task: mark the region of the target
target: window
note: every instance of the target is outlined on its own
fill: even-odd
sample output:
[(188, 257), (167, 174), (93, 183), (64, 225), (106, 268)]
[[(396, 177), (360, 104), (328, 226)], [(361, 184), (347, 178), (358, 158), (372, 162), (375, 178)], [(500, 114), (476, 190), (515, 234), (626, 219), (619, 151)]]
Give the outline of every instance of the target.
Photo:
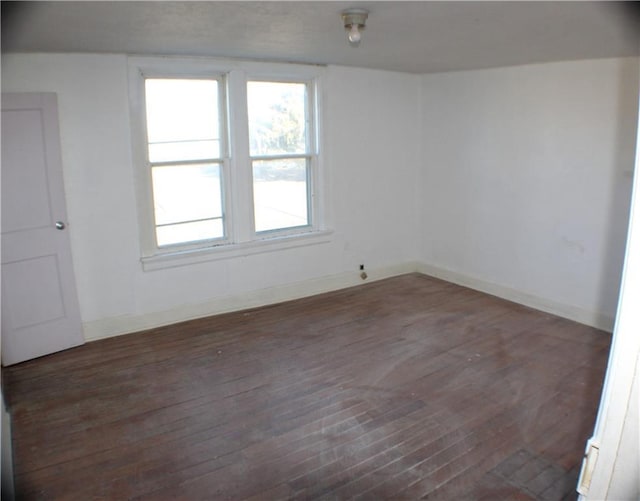
[(151, 175), (154, 208), (155, 236), (158, 247), (223, 238), (225, 234), (224, 225), (221, 178), (223, 155), (223, 143), (221, 136), (220, 82), (216, 80), (150, 78), (145, 80), (146, 122), (149, 164)]
[(194, 253), (230, 251), (275, 243), (282, 245), (327, 234), (322, 225), (321, 180), (318, 134), (318, 90), (320, 69), (315, 67), (165, 58), (130, 58), (130, 92), (142, 246), (143, 264), (159, 257), (176, 256), (181, 258)]
[(309, 141), (307, 133), (307, 87), (306, 83), (258, 81), (249, 81), (247, 91), (248, 103), (250, 149), (252, 167), (255, 231), (260, 232), (309, 225), (309, 165), (311, 158)]

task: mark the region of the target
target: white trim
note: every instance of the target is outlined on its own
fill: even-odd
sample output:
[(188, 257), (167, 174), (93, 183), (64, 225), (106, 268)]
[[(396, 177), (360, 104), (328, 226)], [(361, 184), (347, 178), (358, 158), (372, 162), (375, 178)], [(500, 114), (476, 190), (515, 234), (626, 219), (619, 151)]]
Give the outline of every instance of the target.
[(140, 258), (144, 271), (150, 271), (187, 265), (209, 261), (241, 257), (255, 254), (328, 243), (332, 241), (332, 231), (307, 232), (284, 236), (279, 235), (271, 238), (259, 239), (237, 244), (223, 244), (187, 250), (182, 250), (171, 253), (166, 252), (151, 256)]
[[(263, 234), (278, 235), (285, 235), (298, 232), (304, 227), (308, 233), (326, 229), (322, 224), (318, 200), (323, 195), (319, 192), (318, 181), (321, 153), (318, 140), (319, 128), (319, 118), (322, 114), (321, 107), (321, 99), (317, 96), (320, 86), (320, 73), (316, 72), (310, 75), (298, 74), (274, 74), (270, 72), (253, 70), (251, 73), (247, 72), (246, 81), (296, 83), (305, 85), (306, 89), (305, 112), (306, 128), (306, 151), (301, 154), (263, 155), (250, 155), (249, 137), (247, 134), (247, 144), (249, 175), (252, 176), (253, 161), (262, 161), (303, 158), (307, 160), (306, 166), (307, 172), (307, 225), (296, 228), (276, 228), (272, 230), (257, 231), (255, 227), (255, 213), (251, 211), (251, 239), (259, 239)], [(251, 176), (251, 194), (253, 198), (253, 179)], [(253, 199), (251, 197), (249, 207), (254, 208)], [(245, 93), (243, 102), (248, 103), (247, 95)], [(245, 116), (249, 116), (245, 104)], [(248, 122), (246, 128), (248, 132)]]
[[(306, 234), (311, 239), (292, 246), (309, 245), (321, 233), (325, 233), (327, 229), (322, 211), (327, 207), (320, 153), (319, 152), (320, 123), (322, 115), (321, 80), (325, 70), (320, 66), (270, 63), (200, 57), (181, 57), (177, 56), (155, 57), (130, 56), (128, 60), (131, 127), (142, 266), (145, 271), (170, 266), (177, 266), (212, 259), (246, 254), (254, 246), (263, 247), (264, 232), (255, 233), (253, 205), (253, 183), (249, 148), (246, 83), (249, 79), (304, 82), (307, 86), (309, 131), (312, 151), (304, 156), (311, 159), (307, 166), (311, 171), (308, 181), (310, 224), (304, 227), (273, 230), (268, 233), (270, 241), (288, 240), (282, 247), (269, 245), (274, 248), (288, 248), (293, 238), (300, 239)], [(146, 150), (144, 77), (216, 78), (223, 83), (220, 95), (224, 98), (226, 106), (222, 107), (224, 128), (223, 155), (221, 159), (225, 236), (214, 244), (210, 242), (185, 243), (160, 248), (156, 245), (151, 175)], [(223, 251), (220, 243), (227, 244)]]
[(153, 205), (152, 188), (149, 171), (146, 167), (146, 126), (144, 118), (145, 106), (143, 87), (144, 78), (141, 67), (133, 64), (130, 59), (128, 67), (129, 101), (131, 140), (134, 181), (140, 248), (142, 255), (150, 253), (155, 247), (155, 235), (147, 228), (153, 228), (154, 222), (152, 218), (153, 212)]
[(307, 78), (313, 79), (320, 73), (325, 71), (326, 65), (317, 65), (298, 63), (291, 63), (256, 61), (250, 61), (241, 59), (200, 56), (161, 55), (157, 56), (132, 55), (127, 57), (130, 67), (143, 67), (146, 72), (167, 75), (169, 70), (171, 75), (178, 76), (189, 74), (193, 76), (205, 76), (213, 73), (224, 74), (234, 70), (241, 70), (254, 75), (258, 75), (262, 78), (284, 79)]
[[(594, 465), (589, 484), (580, 489), (580, 499), (590, 499), (595, 500), (620, 498), (636, 500), (639, 492), (640, 471), (633, 472), (632, 485), (635, 492), (619, 492), (626, 487), (620, 484), (621, 479), (618, 475), (628, 476), (624, 471), (632, 465), (637, 467), (640, 462), (640, 444), (625, 450), (622, 446), (625, 430), (625, 423), (635, 414), (629, 406), (636, 406), (636, 413), (640, 403), (632, 398), (634, 385), (640, 385), (640, 338), (638, 331), (640, 320), (638, 305), (640, 297), (640, 174), (640, 127), (638, 127), (636, 139), (635, 169), (624, 263), (618, 304), (617, 317), (601, 399), (593, 435), (587, 444), (587, 451), (590, 444), (595, 443), (599, 448), (598, 458)], [(581, 479), (586, 475), (587, 462), (582, 462)], [(637, 427), (637, 423), (631, 420), (628, 426)]]
[(14, 470), (13, 463), (12, 431), (11, 422), (11, 416), (5, 404), (3, 394), (0, 389), (1, 437), (0, 443), (1, 447), (1, 469), (1, 491), (4, 498), (11, 500), (15, 498)]
[(608, 315), (595, 311), (591, 311), (518, 290), (510, 287), (488, 281), (478, 277), (427, 264), (421, 263), (416, 271), (453, 283), (486, 293), (526, 306), (571, 320), (609, 332), (613, 331), (614, 319)]
[(231, 191), (227, 194), (230, 198), (231, 218), (229, 227), (231, 231), (231, 241), (235, 244), (240, 244), (250, 241), (253, 230), (253, 197), (250, 159), (249, 154), (249, 141), (247, 95), (246, 86), (247, 76), (244, 71), (237, 69), (229, 72), (228, 85), (228, 106), (230, 150), (231, 155), (230, 172)]
[(356, 270), (325, 277), (248, 292), (240, 295), (216, 298), (202, 303), (181, 306), (163, 311), (139, 315), (129, 315), (88, 322), (83, 325), (86, 340), (91, 341), (168, 325), (183, 321), (273, 304), (341, 289), (412, 272), (417, 268), (416, 262), (387, 266), (372, 270), (367, 270), (368, 278), (365, 282), (360, 277), (360, 271)]
[[(202, 303), (178, 306), (169, 310), (139, 315), (128, 315), (83, 323), (86, 341), (92, 341), (153, 328), (193, 319), (277, 303), (341, 289), (408, 273), (417, 272), (464, 286), (584, 324), (608, 331), (613, 321), (609, 316), (596, 312), (592, 312), (536, 296), (470, 276), (418, 262), (408, 262), (374, 269), (367, 269), (368, 279), (364, 282), (360, 277), (360, 270), (344, 272), (334, 275), (247, 292), (239, 295), (214, 298)], [(276, 242), (252, 242), (243, 249), (245, 255), (281, 249)], [(331, 232), (322, 232), (314, 236), (319, 240), (307, 244), (312, 245), (330, 241)], [(211, 257), (192, 255), (193, 261), (213, 259)], [(303, 245), (304, 237), (290, 241)], [(218, 260), (231, 256), (222, 252)], [(169, 255), (157, 258), (171, 260)], [(155, 263), (146, 265), (153, 268)], [(172, 265), (164, 264), (158, 268)]]

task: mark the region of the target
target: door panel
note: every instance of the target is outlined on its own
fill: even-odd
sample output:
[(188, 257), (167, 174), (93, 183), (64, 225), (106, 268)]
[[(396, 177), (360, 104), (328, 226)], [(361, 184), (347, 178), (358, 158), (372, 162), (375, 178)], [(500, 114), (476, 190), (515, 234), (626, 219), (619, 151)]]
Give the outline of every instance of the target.
[(3, 272), (4, 288), (3, 294), (7, 303), (8, 325), (10, 329), (16, 329), (33, 326), (43, 323), (57, 320), (66, 316), (60, 288), (60, 284), (58, 260), (54, 254), (41, 257), (17, 261), (6, 267)]
[[(10, 166), (19, 164), (20, 168), (2, 168), (2, 182), (11, 188), (2, 191), (2, 233), (44, 227), (49, 224), (51, 215), (50, 202), (47, 184), (47, 171), (45, 162), (46, 148), (42, 129), (43, 121), (40, 110), (24, 110), (8, 111), (2, 110), (2, 163)], [(29, 144), (25, 144), (24, 137), (29, 137)]]
[[(84, 342), (77, 298), (68, 231), (60, 155), (56, 96), (52, 94), (2, 94), (2, 363), (8, 365), (76, 346)], [(56, 229), (56, 221), (65, 222), (64, 229)]]

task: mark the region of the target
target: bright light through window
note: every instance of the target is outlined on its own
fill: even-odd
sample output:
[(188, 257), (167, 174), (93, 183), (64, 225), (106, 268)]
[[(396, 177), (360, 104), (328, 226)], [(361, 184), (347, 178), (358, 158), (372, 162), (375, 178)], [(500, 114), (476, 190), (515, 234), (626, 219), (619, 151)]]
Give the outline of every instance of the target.
[(280, 155), (285, 154), (307, 154), (306, 127), (306, 85), (301, 83), (264, 82), (249, 81), (248, 86), (248, 97), (250, 144), (250, 152), (252, 156)]
[(217, 80), (146, 79), (147, 128), (149, 148), (149, 161), (156, 162), (220, 158), (221, 154), (218, 84)]
[(248, 99), (250, 152), (252, 159), (255, 231), (259, 232), (306, 226), (310, 224), (309, 215), (309, 166), (310, 160), (307, 127), (307, 85), (303, 83), (250, 81), (247, 86)]
[(266, 231), (282, 228), (303, 226), (308, 224), (307, 166), (307, 159), (267, 160), (259, 160), (253, 162), (255, 221), (256, 231)]
[(171, 265), (234, 256), (248, 249), (252, 253), (264, 248), (286, 248), (298, 245), (300, 240), (316, 242), (326, 238), (323, 217), (324, 199), (317, 124), (321, 116), (319, 88), (324, 70), (318, 66), (295, 65), (194, 58), (129, 57), (129, 91), (134, 142), (133, 151), (137, 172), (135, 176), (141, 234), (142, 261), (144, 269), (156, 269)]
[(221, 175), (221, 145), (218, 80), (164, 79), (146, 79), (145, 87), (148, 146), (148, 154), (151, 170), (156, 231), (156, 241), (159, 246), (222, 238), (224, 234)]

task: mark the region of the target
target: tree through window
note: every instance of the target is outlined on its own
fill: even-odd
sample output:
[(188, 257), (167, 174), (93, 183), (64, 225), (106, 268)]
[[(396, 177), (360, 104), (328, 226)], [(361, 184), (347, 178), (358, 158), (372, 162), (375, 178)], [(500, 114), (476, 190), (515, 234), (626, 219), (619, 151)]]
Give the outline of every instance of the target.
[(252, 166), (255, 231), (261, 232), (309, 225), (309, 202), (309, 163), (311, 159), (308, 129), (308, 100), (307, 85), (303, 83), (263, 81), (249, 81), (247, 86), (248, 104), (250, 150)]

